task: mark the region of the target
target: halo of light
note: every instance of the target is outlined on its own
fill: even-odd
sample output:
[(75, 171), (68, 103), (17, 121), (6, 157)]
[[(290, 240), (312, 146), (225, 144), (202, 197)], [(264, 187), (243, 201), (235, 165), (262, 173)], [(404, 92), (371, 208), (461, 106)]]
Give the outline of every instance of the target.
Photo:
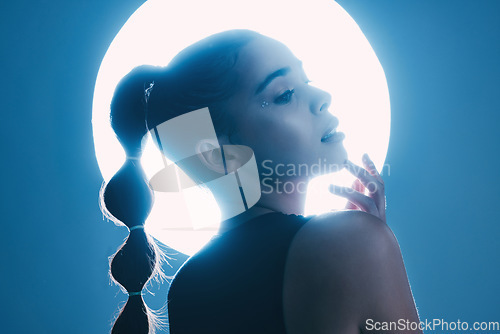
[[(109, 124), (109, 107), (114, 89), (119, 80), (133, 68), (140, 64), (166, 65), (177, 52), (196, 41), (217, 32), (237, 28), (250, 29), (281, 41), (302, 61), (306, 72), (315, 85), (331, 93), (332, 97), (332, 112), (340, 119), (340, 130), (347, 134), (344, 144), (352, 161), (361, 165), (361, 154), (368, 152), (380, 171), (385, 160), (390, 135), (390, 108), (388, 88), (382, 67), (368, 41), (356, 23), (340, 5), (331, 0), (296, 1), (282, 0), (256, 0), (252, 1), (218, 0), (207, 1), (201, 0), (148, 0), (129, 19), (116, 36), (105, 54), (98, 73), (94, 92), (92, 121), (96, 156), (104, 180), (108, 182), (124, 161), (125, 155)], [(210, 219), (217, 223), (220, 213), (212, 197), (201, 190), (194, 190), (187, 200), (183, 198), (186, 194), (156, 193), (154, 209), (147, 221), (147, 230), (156, 238), (172, 248), (189, 255), (201, 248), (215, 232), (215, 228), (210, 231), (195, 230), (186, 222), (203, 213), (201, 219)], [(318, 177), (309, 184), (306, 209), (308, 215), (343, 207), (345, 201), (328, 193), (326, 185), (334, 180), (335, 184), (350, 185), (353, 179), (347, 172), (343, 171), (333, 176), (329, 175)], [(142, 159), (142, 163), (148, 177), (157, 169), (162, 159), (149, 139)], [(166, 220), (178, 222), (176, 229), (164, 229)]]

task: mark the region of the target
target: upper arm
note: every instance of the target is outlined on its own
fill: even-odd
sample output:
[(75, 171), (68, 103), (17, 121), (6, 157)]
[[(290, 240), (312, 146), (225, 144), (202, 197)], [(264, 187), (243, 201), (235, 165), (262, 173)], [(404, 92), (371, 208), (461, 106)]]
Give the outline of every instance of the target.
[[(284, 291), (284, 304), (285, 320), (290, 333), (358, 333), (365, 330), (367, 321), (380, 322), (397, 322), (402, 319), (419, 322), (398, 243), (389, 227), (379, 219), (363, 212), (356, 211), (332, 213), (311, 220), (299, 231), (291, 244), (285, 272)], [(406, 331), (397, 330), (398, 334)], [(369, 333), (377, 333), (374, 329)]]

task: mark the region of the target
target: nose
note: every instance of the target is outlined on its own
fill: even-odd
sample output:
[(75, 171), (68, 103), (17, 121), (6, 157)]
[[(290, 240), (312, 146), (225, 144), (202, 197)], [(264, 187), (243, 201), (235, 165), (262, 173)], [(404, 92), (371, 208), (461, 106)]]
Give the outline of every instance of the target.
[(327, 92), (318, 88), (311, 86), (310, 87), (312, 91), (311, 94), (310, 109), (313, 114), (321, 114), (327, 112), (331, 104), (331, 95)]

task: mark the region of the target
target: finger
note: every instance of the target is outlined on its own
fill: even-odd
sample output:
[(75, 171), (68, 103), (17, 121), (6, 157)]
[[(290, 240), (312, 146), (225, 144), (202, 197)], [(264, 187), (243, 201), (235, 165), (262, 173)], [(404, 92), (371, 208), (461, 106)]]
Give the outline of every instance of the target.
[(365, 189), (366, 189), (359, 179), (355, 179), (352, 185), (352, 188), (357, 191), (363, 194), (365, 193)]
[(383, 221), (385, 221), (386, 212), (386, 208), (385, 187), (384, 182), (381, 176), (377, 170), (375, 165), (366, 152), (362, 158), (364, 164), (369, 173), (377, 179), (378, 183), (378, 193), (374, 197), (380, 214)]
[(373, 199), (373, 198), (364, 195), (358, 192), (351, 188), (346, 187), (342, 187), (334, 185), (330, 185), (330, 192), (339, 196), (343, 197), (347, 199), (361, 209), (361, 210), (376, 216), (380, 218), (380, 215), (377, 207)]
[(362, 159), (364, 164), (369, 173), (376, 178), (379, 182), (384, 183), (384, 182), (382, 178), (375, 165), (367, 153), (364, 153)]
[[(368, 191), (368, 197), (372, 198), (372, 199), (376, 206), (381, 218), (385, 221), (385, 202), (385, 193), (384, 184), (378, 180), (366, 170), (361, 167), (356, 165), (350, 161), (346, 160), (345, 166), (352, 174), (358, 178), (361, 183)], [(359, 206), (358, 203), (354, 202), (355, 205)]]
[(361, 167), (356, 165), (350, 161), (346, 159), (345, 165), (347, 170), (361, 181), (362, 184), (368, 189), (370, 193), (374, 193), (376, 192), (378, 188), (377, 186), (380, 182), (366, 170), (365, 169)]
[(357, 210), (359, 209), (356, 205), (349, 201), (348, 201), (345, 207), (346, 210)]
[[(363, 194), (365, 193), (365, 188), (358, 179), (355, 179), (351, 186), (351, 188)], [(355, 204), (349, 201), (348, 201), (345, 207), (345, 209), (351, 210), (355, 210), (359, 209)]]

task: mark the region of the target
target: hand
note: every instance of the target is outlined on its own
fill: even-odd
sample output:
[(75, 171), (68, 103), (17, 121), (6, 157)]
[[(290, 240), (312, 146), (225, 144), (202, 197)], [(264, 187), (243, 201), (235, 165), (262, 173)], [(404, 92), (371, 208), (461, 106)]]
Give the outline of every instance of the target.
[[(385, 197), (384, 182), (374, 164), (366, 153), (362, 158), (365, 169), (352, 163), (351, 161), (346, 160), (345, 166), (347, 170), (357, 178), (354, 182), (351, 188), (334, 185), (330, 185), (330, 192), (349, 199), (345, 209), (360, 209), (360, 210), (371, 214), (386, 222), (386, 215), (385, 210), (386, 204)], [(368, 189), (368, 195), (365, 195), (365, 189)]]

